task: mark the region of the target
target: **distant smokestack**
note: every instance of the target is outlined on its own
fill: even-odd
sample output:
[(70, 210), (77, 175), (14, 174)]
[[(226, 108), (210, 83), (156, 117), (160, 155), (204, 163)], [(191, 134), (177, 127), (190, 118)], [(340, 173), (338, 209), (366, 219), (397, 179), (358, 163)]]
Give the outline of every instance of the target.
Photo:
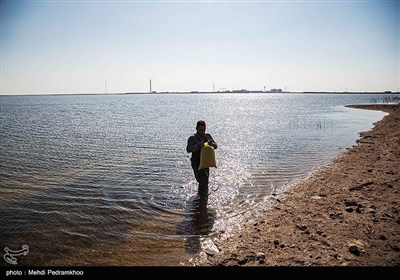
[(152, 83), (150, 78), (150, 93), (152, 93)]

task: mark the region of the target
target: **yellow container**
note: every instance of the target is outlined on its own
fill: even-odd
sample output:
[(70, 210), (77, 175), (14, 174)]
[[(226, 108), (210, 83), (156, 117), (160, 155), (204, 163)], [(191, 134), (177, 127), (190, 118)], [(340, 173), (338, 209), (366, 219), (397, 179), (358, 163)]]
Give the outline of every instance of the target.
[(205, 141), (204, 145), (201, 150), (200, 155), (200, 163), (199, 170), (202, 169), (212, 167), (216, 167), (216, 161), (214, 148), (211, 146), (206, 142)]

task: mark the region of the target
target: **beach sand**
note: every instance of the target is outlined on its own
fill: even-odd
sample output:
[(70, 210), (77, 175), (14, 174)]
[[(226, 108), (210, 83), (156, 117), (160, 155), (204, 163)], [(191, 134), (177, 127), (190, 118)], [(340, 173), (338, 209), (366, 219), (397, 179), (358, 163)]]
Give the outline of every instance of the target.
[(269, 208), (264, 210), (260, 216), (248, 222), (230, 236), (223, 236), (213, 241), (218, 251), (203, 251), (198, 259), (192, 262), (196, 265), (207, 266), (338, 266), (400, 266), (400, 111), (400, 104), (394, 105), (367, 105), (347, 106), (351, 108), (381, 110), (389, 113), (369, 131), (360, 133), (360, 138), (355, 145), (337, 157), (328, 165), (321, 168), (304, 180), (276, 196)]

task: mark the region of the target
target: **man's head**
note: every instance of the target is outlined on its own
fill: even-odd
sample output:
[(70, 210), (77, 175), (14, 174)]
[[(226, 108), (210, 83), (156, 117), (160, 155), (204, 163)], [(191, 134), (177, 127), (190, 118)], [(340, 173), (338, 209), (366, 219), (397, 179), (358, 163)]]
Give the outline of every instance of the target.
[(197, 133), (197, 134), (202, 135), (206, 134), (205, 133), (206, 128), (206, 124), (205, 121), (201, 120), (200, 119), (197, 123), (196, 127)]

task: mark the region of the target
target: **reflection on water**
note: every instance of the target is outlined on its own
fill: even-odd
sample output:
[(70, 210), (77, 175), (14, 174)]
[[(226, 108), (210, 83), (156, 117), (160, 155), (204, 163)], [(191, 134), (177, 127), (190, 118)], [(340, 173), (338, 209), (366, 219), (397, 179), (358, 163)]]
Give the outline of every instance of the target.
[(194, 253), (198, 252), (201, 248), (200, 238), (202, 235), (206, 235), (210, 233), (213, 227), (214, 222), (216, 219), (216, 211), (213, 209), (207, 207), (208, 199), (202, 199), (197, 195), (190, 198), (187, 202), (185, 209), (184, 215), (184, 219), (181, 223), (177, 225), (177, 234), (186, 236), (185, 250), (190, 253)]

